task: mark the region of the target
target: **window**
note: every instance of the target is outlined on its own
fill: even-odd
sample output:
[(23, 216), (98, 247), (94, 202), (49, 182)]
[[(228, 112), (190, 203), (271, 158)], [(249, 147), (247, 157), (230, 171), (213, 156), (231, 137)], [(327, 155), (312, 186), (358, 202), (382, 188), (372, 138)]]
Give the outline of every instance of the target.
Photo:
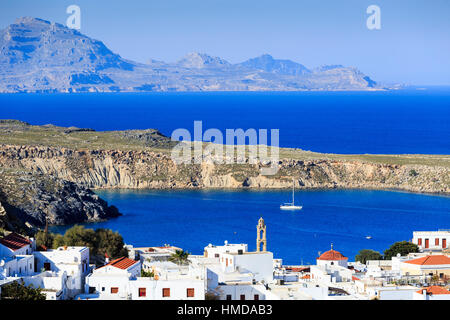
[(165, 297), (170, 297), (170, 288), (163, 288), (162, 291), (162, 296)]
[(241, 294), (240, 296), (240, 300), (245, 300), (245, 294)]
[(226, 266), (228, 266), (228, 258), (226, 258)]
[(215, 258), (219, 258), (220, 256), (220, 255), (216, 253), (215, 256)]
[(105, 287), (102, 287), (101, 290), (103, 293), (105, 291)]
[(421, 246), (422, 244), (422, 238), (418, 238), (418, 246)]
[(45, 262), (44, 264), (44, 268), (46, 271), (50, 271), (51, 270), (51, 266), (49, 262)]
[(446, 248), (447, 246), (447, 239), (442, 239), (442, 248)]
[(425, 239), (425, 248), (429, 248), (429, 239)]
[(118, 292), (118, 287), (111, 287), (111, 294), (117, 294)]
[(439, 238), (435, 238), (435, 246), (439, 246)]
[(232, 300), (232, 296), (230, 295), (226, 295), (226, 300)]
[(195, 293), (194, 295), (194, 288), (187, 288), (187, 297), (194, 297)]
[(254, 295), (254, 300), (259, 300), (259, 295), (257, 294)]
[(139, 288), (138, 296), (141, 297), (146, 297), (146, 288)]

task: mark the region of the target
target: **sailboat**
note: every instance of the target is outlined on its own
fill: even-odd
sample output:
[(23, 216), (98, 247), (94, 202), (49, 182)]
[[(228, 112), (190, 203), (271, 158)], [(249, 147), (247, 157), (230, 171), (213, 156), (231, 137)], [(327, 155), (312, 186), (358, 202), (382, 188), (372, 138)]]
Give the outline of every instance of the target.
[(283, 210), (301, 210), (302, 208), (302, 206), (296, 206), (295, 203), (294, 199), (295, 185), (294, 181), (293, 179), (292, 197), (292, 203), (285, 203), (281, 205), (280, 204), (280, 209)]

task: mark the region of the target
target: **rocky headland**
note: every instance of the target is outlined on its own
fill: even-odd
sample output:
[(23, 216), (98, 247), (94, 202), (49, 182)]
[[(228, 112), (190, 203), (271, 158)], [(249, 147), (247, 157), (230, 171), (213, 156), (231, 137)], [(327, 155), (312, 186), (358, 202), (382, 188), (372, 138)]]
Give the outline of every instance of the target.
[(265, 176), (260, 173), (261, 164), (223, 164), (214, 164), (206, 159), (200, 164), (176, 164), (171, 158), (172, 147), (177, 144), (154, 129), (98, 132), (91, 129), (65, 128), (51, 125), (37, 126), (15, 120), (0, 120), (0, 201), (7, 213), (11, 213), (21, 221), (26, 221), (34, 225), (43, 226), (46, 216), (51, 224), (63, 224), (86, 221), (97, 221), (119, 215), (117, 208), (110, 207), (90, 190), (98, 188), (157, 189), (194, 189), (221, 188), (244, 189), (248, 188), (263, 189), (291, 188), (293, 178), (297, 189), (342, 188), (375, 189), (387, 189), (440, 194), (450, 194), (450, 156), (444, 155), (347, 155), (323, 154), (295, 149), (280, 149), (279, 171), (274, 176)]

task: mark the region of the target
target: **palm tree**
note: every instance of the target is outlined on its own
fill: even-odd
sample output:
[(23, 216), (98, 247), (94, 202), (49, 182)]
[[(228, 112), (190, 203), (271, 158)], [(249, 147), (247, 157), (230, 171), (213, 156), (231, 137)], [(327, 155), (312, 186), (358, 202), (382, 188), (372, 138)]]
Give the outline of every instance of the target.
[(169, 261), (173, 262), (179, 265), (187, 264), (188, 262), (188, 258), (189, 254), (187, 251), (181, 250), (176, 250), (176, 252), (170, 256)]

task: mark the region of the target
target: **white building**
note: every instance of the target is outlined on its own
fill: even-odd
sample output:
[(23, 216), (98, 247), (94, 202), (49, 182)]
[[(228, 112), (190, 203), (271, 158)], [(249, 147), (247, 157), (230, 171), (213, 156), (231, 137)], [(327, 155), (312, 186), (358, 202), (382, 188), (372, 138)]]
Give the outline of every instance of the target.
[(161, 272), (165, 271), (165, 276), (159, 275), (153, 278), (147, 277), (140, 277), (141, 269), (141, 262), (124, 257), (110, 262), (104, 266), (96, 269), (86, 279), (86, 291), (90, 294), (78, 296), (81, 299), (101, 299), (114, 300), (118, 299), (139, 300), (200, 300), (205, 298), (205, 280), (200, 278), (197, 279), (188, 273), (184, 273), (177, 270), (176, 265), (169, 262), (155, 262)]
[(12, 277), (27, 276), (33, 274), (35, 270), (34, 258), (32, 254), (35, 243), (33, 238), (29, 239), (15, 233), (11, 233), (1, 239), (0, 240), (0, 279), (4, 279), (8, 277)]
[(226, 240), (223, 246), (217, 246), (210, 244), (206, 247), (204, 249), (204, 256), (207, 258), (220, 258), (222, 254), (226, 253), (230, 253), (241, 254), (247, 252), (248, 252), (248, 245), (246, 244), (230, 244)]
[(450, 300), (450, 292), (449, 290), (439, 286), (429, 286), (431, 287), (424, 288), (413, 293), (413, 300), (435, 300), (433, 301), (440, 300)]
[(36, 270), (41, 272), (46, 271), (52, 271), (58, 273), (66, 273), (67, 281), (66, 279), (67, 293), (68, 296), (73, 297), (77, 294), (84, 292), (85, 282), (85, 277), (89, 274), (91, 269), (89, 263), (89, 247), (73, 246), (69, 247), (65, 246), (53, 250), (41, 251), (35, 251), (33, 254), (35, 258), (36, 266)]
[(317, 265), (310, 266), (311, 279), (312, 279), (326, 283), (347, 282), (352, 281), (353, 274), (352, 270), (348, 269), (348, 258), (344, 256), (339, 252), (333, 249), (333, 245), (330, 250), (325, 252), (317, 258)]
[(438, 231), (419, 231), (413, 232), (413, 237), (412, 242), (418, 246), (421, 251), (428, 250), (436, 250), (440, 251), (449, 248), (450, 236), (450, 230), (440, 230)]

